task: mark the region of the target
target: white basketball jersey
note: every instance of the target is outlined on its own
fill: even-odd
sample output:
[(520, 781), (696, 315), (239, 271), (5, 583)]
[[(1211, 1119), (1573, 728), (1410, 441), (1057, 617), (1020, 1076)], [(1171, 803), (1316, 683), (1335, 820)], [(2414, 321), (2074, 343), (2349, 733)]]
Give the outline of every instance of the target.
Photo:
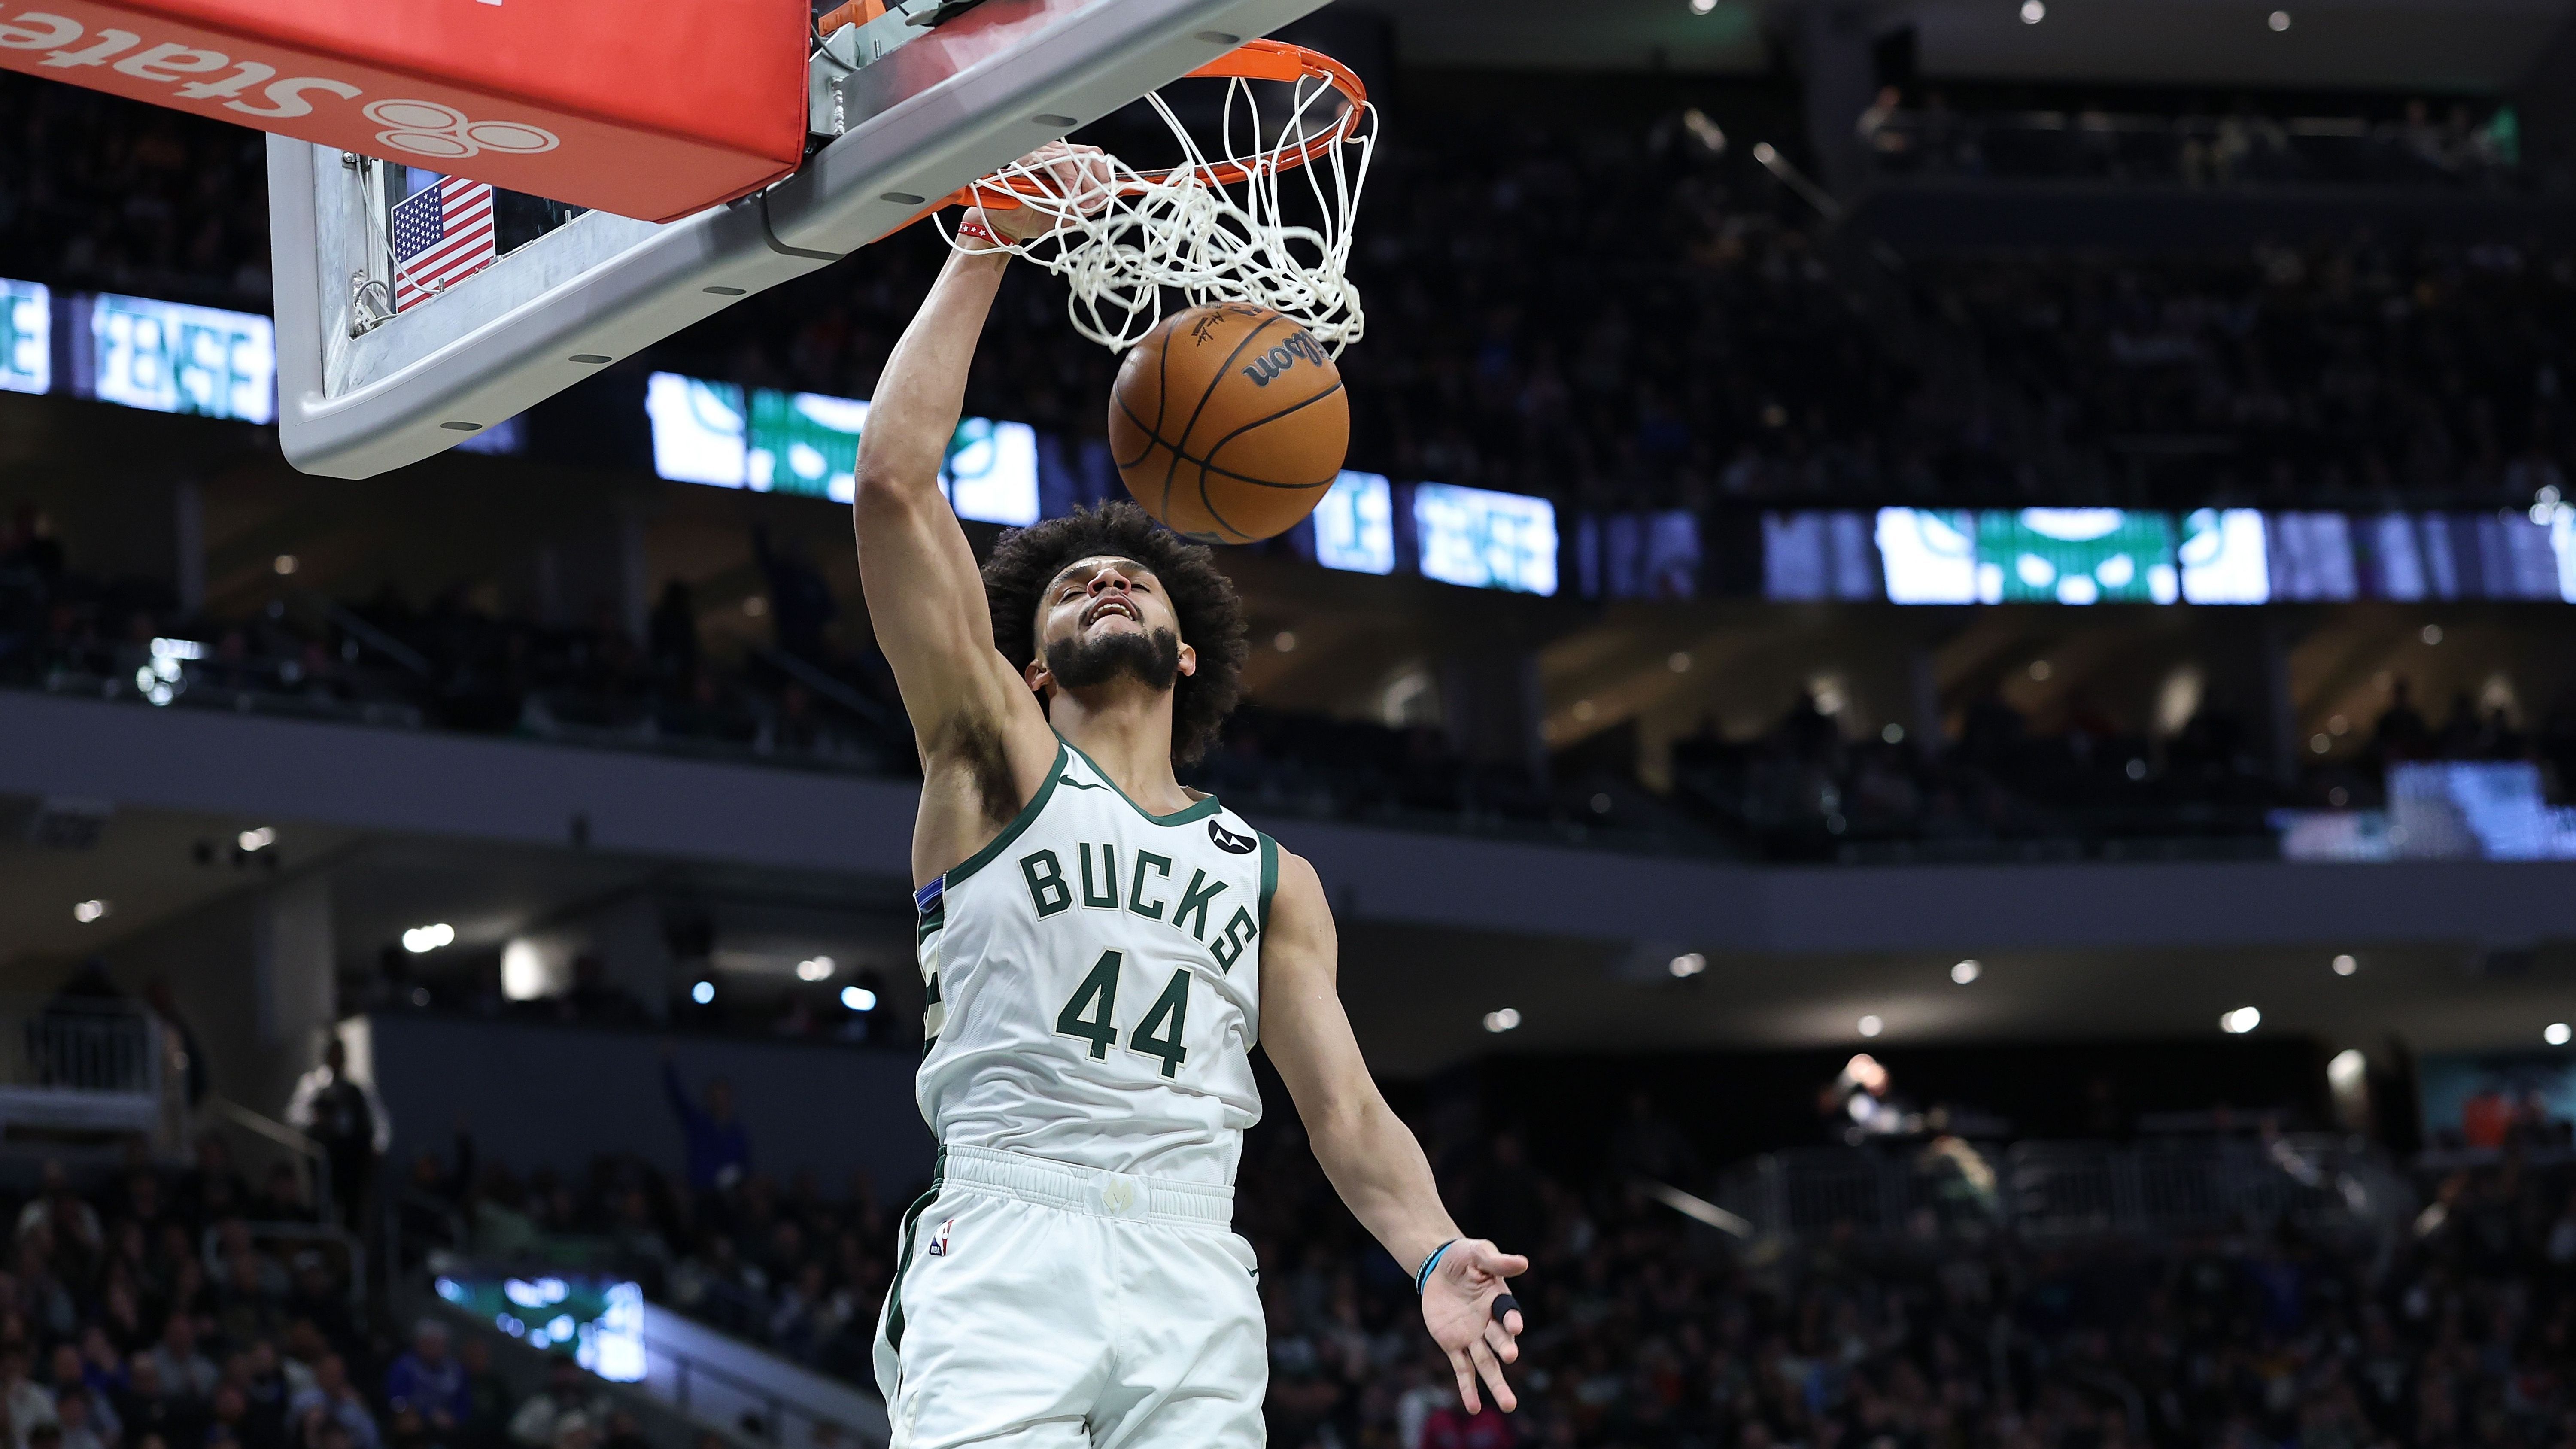
[(1082, 752), (1063, 744), (1047, 781), (995, 841), (917, 893), (920, 963), (928, 993), (925, 1059), (917, 1079), (918, 1106), (940, 1142), (1015, 1151), (1100, 1169), (1218, 1185), (1233, 1183), (1242, 1132), (1261, 1115), (1248, 1053), (1258, 1034), (1260, 948), (1277, 874), (1277, 846), (1210, 797), (1172, 815), (1147, 815)]

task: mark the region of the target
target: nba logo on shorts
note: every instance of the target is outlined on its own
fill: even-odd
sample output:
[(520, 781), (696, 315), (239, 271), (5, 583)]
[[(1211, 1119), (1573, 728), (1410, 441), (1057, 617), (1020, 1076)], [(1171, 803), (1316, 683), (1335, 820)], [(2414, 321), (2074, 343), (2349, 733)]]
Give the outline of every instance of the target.
[(926, 1251), (928, 1256), (947, 1256), (950, 1248), (950, 1235), (954, 1220), (950, 1219), (942, 1222), (928, 1244)]

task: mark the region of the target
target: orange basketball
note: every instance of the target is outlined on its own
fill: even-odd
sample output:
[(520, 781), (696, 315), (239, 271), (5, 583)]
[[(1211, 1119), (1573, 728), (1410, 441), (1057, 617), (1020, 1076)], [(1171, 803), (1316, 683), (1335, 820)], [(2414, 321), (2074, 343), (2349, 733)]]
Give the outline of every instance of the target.
[(1280, 534), (1308, 515), (1338, 476), (1349, 445), (1348, 402), (1334, 361), (1306, 331), (1276, 312), (1240, 303), (1179, 312), (1129, 351), (1116, 382), (1109, 418), (1110, 445), (1129, 493), (1154, 517), (1195, 541), (1243, 544)]

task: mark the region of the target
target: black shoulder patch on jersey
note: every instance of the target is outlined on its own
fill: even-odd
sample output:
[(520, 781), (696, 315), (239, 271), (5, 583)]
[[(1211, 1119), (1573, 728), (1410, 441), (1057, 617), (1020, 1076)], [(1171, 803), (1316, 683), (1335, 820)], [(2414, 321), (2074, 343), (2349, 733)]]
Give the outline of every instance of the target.
[(1231, 854), (1243, 855), (1252, 853), (1258, 846), (1257, 836), (1240, 835), (1226, 829), (1221, 821), (1211, 817), (1208, 823), (1209, 836), (1217, 848)]

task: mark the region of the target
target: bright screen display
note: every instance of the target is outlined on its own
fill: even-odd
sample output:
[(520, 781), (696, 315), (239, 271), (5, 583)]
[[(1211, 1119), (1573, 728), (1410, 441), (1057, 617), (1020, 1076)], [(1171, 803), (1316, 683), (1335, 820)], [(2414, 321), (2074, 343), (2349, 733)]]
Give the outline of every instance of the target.
[[(851, 501), (857, 448), (869, 407), (864, 401), (716, 383), (665, 372), (648, 378), (646, 406), (652, 430), (657, 473), (668, 480)], [(959, 518), (1023, 527), (1039, 518), (1038, 453), (1035, 430), (1025, 424), (970, 418), (960, 421), (943, 467), (942, 486)]]
[(1980, 602), (2045, 602), (2081, 606), (2107, 602), (2171, 604), (2180, 596), (2173, 525), (2167, 515), (2110, 509), (2027, 509), (1977, 514), (1977, 589)]
[(42, 394), (51, 386), (51, 312), (49, 291), (43, 284), (0, 278), (0, 391)]
[(1558, 588), (1558, 538), (1553, 506), (1544, 499), (1451, 485), (1424, 483), (1414, 489), (1414, 514), (1420, 551), (1419, 568), (1425, 576), (1456, 585), (1553, 596)]
[(101, 400), (156, 412), (194, 414), (263, 424), (274, 422), (276, 357), (273, 321), (266, 316), (102, 293), (91, 301), (89, 395)]
[(2267, 515), (2268, 557), (2272, 600), (2284, 602), (2348, 602), (2360, 597), (2353, 537), (2354, 520), (2341, 513), (2289, 512)]
[(1578, 534), (1587, 595), (1617, 599), (1686, 599), (1696, 597), (1703, 552), (1697, 517), (1684, 509), (1652, 512), (1612, 514), (1597, 520), (1586, 518)]
[(2264, 515), (2245, 509), (2202, 509), (2184, 516), (2179, 554), (2182, 598), (2197, 605), (2249, 605), (2266, 603), (2272, 596)]
[(1887, 598), (1893, 603), (1913, 605), (1954, 605), (1978, 602), (1977, 539), (1974, 516), (1966, 511), (1889, 508), (1878, 511), (1875, 537), (1882, 562)]
[(2182, 596), (2174, 522), (2164, 514), (2107, 509), (2030, 509), (2011, 511), (1884, 509), (1878, 513), (1876, 537), (1890, 601), (1906, 604), (1947, 604), (2041, 602), (2081, 606), (2109, 602), (2171, 604)]
[(1389, 479), (1381, 475), (1344, 470), (1312, 514), (1317, 563), (1329, 568), (1378, 575), (1392, 574), (1396, 563), (1393, 492)]
[(2555, 558), (2560, 600), (2576, 604), (2576, 507), (2560, 505), (2548, 526)]
[(646, 1378), (647, 1355), (643, 1334), (643, 1293), (636, 1282), (579, 1275), (534, 1274), (528, 1277), (437, 1276), (433, 1286), (443, 1300), (533, 1348), (570, 1355), (581, 1367), (611, 1382), (636, 1383)]

